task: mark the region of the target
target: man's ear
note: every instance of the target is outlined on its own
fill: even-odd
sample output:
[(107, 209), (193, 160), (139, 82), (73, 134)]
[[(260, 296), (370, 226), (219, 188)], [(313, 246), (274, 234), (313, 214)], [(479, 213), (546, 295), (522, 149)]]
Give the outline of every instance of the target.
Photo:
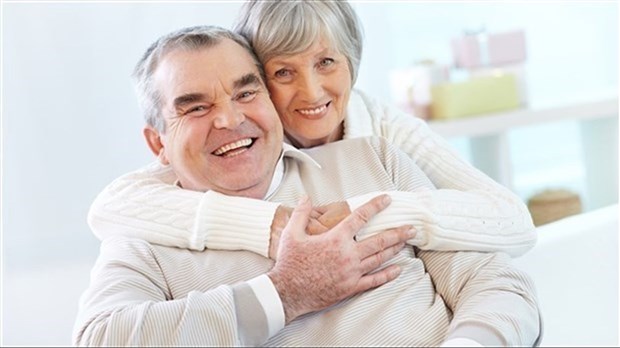
[(159, 131), (158, 131), (150, 126), (146, 126), (143, 130), (143, 134), (151, 151), (155, 154), (160, 162), (164, 165), (168, 165), (169, 162), (165, 154), (165, 148), (160, 135)]

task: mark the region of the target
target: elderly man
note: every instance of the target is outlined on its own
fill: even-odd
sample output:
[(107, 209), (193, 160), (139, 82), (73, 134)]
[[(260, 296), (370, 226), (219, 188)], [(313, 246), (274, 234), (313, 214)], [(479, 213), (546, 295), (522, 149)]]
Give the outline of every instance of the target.
[[(146, 53), (137, 68), (142, 96), (155, 95), (157, 102), (149, 105), (145, 136), (150, 147), (162, 163), (171, 165), (182, 188), (257, 198), (298, 205), (280, 238), (277, 262), (247, 251), (194, 251), (154, 245), (141, 240), (119, 237), (104, 239), (90, 286), (82, 297), (74, 334), (76, 345), (404, 345), (409, 346), (450, 344), (533, 345), (540, 336), (540, 322), (532, 283), (526, 275), (510, 267), (507, 255), (490, 253), (417, 251), (409, 246), (403, 249), (403, 243), (413, 235), (407, 227), (390, 230), (355, 242), (354, 237), (364, 223), (389, 203), (383, 196), (374, 199), (326, 233), (316, 236), (306, 236), (305, 229), (311, 210), (310, 200), (325, 203), (372, 191), (433, 189), (431, 182), (399, 152), (378, 138), (358, 138), (303, 151), (282, 144), (282, 129), (253, 54), (242, 38), (214, 26), (184, 29), (161, 38)], [(388, 259), (379, 271), (374, 270)]]

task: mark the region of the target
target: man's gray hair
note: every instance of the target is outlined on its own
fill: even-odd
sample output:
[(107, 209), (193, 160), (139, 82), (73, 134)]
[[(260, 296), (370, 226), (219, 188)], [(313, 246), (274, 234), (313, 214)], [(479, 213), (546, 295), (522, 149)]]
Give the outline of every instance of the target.
[(297, 54), (306, 50), (324, 36), (337, 51), (347, 57), (351, 78), (352, 85), (356, 82), (363, 48), (363, 35), (360, 21), (350, 4), (345, 1), (324, 0), (320, 1), (295, 1), (291, 0), (269, 1), (254, 0), (244, 4), (233, 30), (247, 38), (259, 59), (264, 64), (275, 56)]
[(224, 39), (230, 39), (237, 43), (248, 51), (258, 69), (261, 79), (265, 83), (264, 69), (245, 38), (229, 30), (214, 26), (196, 26), (182, 29), (168, 34), (161, 37), (148, 48), (136, 66), (133, 73), (137, 95), (146, 123), (161, 133), (165, 133), (165, 122), (161, 108), (161, 95), (154, 83), (154, 73), (165, 55), (177, 49), (195, 51), (214, 46)]

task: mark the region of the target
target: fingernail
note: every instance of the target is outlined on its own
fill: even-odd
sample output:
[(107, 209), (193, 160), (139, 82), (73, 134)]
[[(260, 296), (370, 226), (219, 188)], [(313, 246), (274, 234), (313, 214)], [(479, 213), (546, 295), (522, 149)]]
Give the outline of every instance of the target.
[(401, 272), (400, 266), (399, 268), (398, 266), (394, 268), (390, 271), (392, 277), (397, 277)]
[(305, 194), (303, 194), (299, 199), (298, 204), (305, 204), (308, 200), (309, 199), (307, 195)]
[(391, 203), (391, 197), (389, 195), (385, 195), (383, 198), (382, 202), (385, 204), (387, 204)]
[(416, 233), (416, 231), (413, 227), (411, 228), (407, 231), (407, 235), (410, 239), (411, 238), (415, 237)]

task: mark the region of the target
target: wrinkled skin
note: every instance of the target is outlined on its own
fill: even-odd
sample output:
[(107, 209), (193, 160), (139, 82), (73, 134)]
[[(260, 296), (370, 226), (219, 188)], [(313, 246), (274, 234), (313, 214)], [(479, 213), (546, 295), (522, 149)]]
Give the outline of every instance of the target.
[(308, 235), (306, 231), (312, 211), (311, 203), (306, 199), (301, 201), (294, 210), (280, 238), (277, 253), (278, 257), (274, 267), (268, 274), (281, 297), (287, 323), (301, 315), (323, 309), (351, 296), (379, 286), (396, 278), (400, 273), (400, 268), (394, 264), (374, 273), (370, 273), (401, 250), (404, 246), (405, 241), (414, 236), (410, 225), (386, 231), (359, 242), (355, 241), (353, 237), (364, 225), (371, 218), (386, 207), (391, 201), (384, 195), (373, 199), (353, 212), (327, 232), (317, 235)]

